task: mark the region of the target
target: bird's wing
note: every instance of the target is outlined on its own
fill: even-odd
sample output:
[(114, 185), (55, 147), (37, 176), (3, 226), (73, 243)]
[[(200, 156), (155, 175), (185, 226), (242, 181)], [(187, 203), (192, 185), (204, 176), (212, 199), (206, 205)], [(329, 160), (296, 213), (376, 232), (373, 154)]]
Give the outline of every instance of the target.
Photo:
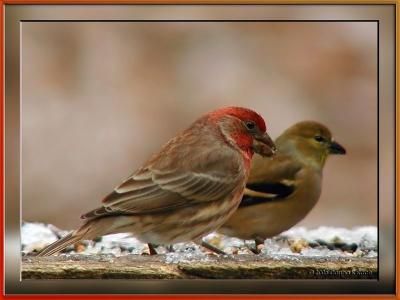
[[(82, 216), (82, 218), (90, 218), (108, 215), (123, 214), (138, 214), (164, 212), (177, 207), (180, 207), (199, 202), (220, 200), (237, 188), (238, 184), (245, 181), (245, 175), (241, 171), (240, 160), (236, 157), (232, 157), (232, 153), (227, 153), (222, 149), (215, 149), (211, 148), (203, 151), (203, 153), (191, 154), (190, 162), (191, 166), (185, 170), (182, 166), (172, 166), (172, 160), (166, 162), (162, 155), (159, 156), (160, 161), (164, 159), (160, 164), (158, 160), (151, 160), (149, 164), (131, 176), (103, 200), (103, 206), (88, 213)], [(221, 173), (220, 168), (221, 164), (227, 165), (221, 170), (228, 171)]]
[(259, 158), (255, 158), (252, 164), (251, 174), (246, 186), (246, 188), (241, 202), (240, 207), (248, 206), (267, 202), (285, 199), (295, 191), (296, 187), (296, 176), (302, 168), (302, 164), (287, 156), (278, 156), (272, 159)]
[(299, 171), (304, 167), (304, 164), (290, 156), (282, 154), (278, 154), (272, 158), (268, 158), (262, 157), (258, 155), (254, 155), (252, 162), (251, 167), (250, 175), (248, 181), (249, 183), (268, 182), (278, 182), (286, 180), (294, 180)]

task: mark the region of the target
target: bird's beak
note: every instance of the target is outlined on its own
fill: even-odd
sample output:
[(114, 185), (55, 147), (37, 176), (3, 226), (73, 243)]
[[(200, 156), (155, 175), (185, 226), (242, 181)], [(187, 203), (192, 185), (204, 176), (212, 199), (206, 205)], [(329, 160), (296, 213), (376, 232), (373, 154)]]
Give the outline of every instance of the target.
[(332, 141), (329, 146), (329, 153), (332, 154), (337, 154), (342, 155), (346, 154), (346, 152), (345, 148), (338, 143), (334, 141)]
[(275, 155), (275, 153), (277, 149), (273, 141), (267, 133), (263, 133), (265, 134), (260, 134), (255, 136), (253, 142), (253, 148), (254, 152), (260, 154), (261, 156), (265, 156), (269, 157)]

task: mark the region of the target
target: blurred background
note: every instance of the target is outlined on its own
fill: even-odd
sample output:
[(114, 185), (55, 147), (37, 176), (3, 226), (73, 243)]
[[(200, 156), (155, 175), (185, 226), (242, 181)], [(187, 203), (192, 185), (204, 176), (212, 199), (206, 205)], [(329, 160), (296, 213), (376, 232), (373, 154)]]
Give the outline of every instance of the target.
[(168, 140), (202, 114), (223, 106), (237, 105), (251, 108), (262, 114), (267, 121), (271, 136), (275, 138), (286, 128), (301, 120), (315, 120), (326, 124), (332, 131), (336, 140), (346, 147), (348, 154), (344, 156), (331, 156), (326, 165), (321, 199), (312, 212), (300, 224), (311, 228), (326, 225), (349, 227), (361, 225), (377, 225), (377, 39), (376, 22), (185, 22), (108, 22), (65, 22), (49, 23), (33, 22), (23, 24), (22, 38), (22, 216), (24, 221), (37, 221), (51, 223), (63, 229), (72, 229), (81, 223), (80, 215), (100, 205), (100, 200), (136, 169)]

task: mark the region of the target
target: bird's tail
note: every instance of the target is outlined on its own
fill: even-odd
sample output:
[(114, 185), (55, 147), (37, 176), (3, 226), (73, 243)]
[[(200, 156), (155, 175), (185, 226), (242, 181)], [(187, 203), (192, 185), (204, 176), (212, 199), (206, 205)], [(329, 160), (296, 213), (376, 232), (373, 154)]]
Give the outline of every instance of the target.
[[(102, 235), (107, 234), (107, 227), (108, 223), (105, 222), (101, 219), (95, 219), (93, 220), (89, 220), (85, 223), (78, 229), (73, 231), (62, 238), (53, 243), (49, 245), (38, 253), (37, 256), (48, 256), (59, 252), (67, 247), (76, 243), (81, 240), (97, 238), (95, 237)], [(107, 226), (97, 226), (102, 224), (103, 222)]]
[(73, 244), (78, 242), (81, 240), (88, 240), (93, 239), (99, 236), (115, 233), (124, 232), (131, 232), (130, 228), (125, 227), (133, 224), (134, 222), (130, 216), (125, 217), (121, 216), (112, 216), (108, 217), (98, 218), (88, 220), (78, 229), (68, 234), (64, 237), (57, 241), (51, 244), (39, 252), (36, 256), (46, 256), (54, 254)]
[(76, 234), (76, 231), (75, 231), (68, 234), (62, 238), (53, 243), (49, 245), (38, 253), (37, 256), (49, 256), (59, 252), (65, 248), (71, 245), (76, 243), (82, 239), (83, 239), (83, 236), (81, 235)]

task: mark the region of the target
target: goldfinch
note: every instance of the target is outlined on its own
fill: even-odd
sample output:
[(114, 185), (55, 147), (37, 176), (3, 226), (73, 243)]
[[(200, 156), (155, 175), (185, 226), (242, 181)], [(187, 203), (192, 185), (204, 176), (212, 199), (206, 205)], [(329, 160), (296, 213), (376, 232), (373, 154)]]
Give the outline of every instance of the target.
[(327, 157), (332, 154), (345, 154), (346, 150), (332, 138), (330, 130), (322, 124), (312, 121), (304, 121), (294, 125), (286, 130), (275, 141), (278, 150), (274, 158), (264, 158), (258, 155), (253, 157), (250, 174), (242, 200), (238, 209), (218, 231), (223, 234), (247, 240), (254, 239), (257, 245), (263, 243), (265, 239), (275, 236), (297, 224), (310, 212), (317, 202), (321, 193), (322, 173)]

